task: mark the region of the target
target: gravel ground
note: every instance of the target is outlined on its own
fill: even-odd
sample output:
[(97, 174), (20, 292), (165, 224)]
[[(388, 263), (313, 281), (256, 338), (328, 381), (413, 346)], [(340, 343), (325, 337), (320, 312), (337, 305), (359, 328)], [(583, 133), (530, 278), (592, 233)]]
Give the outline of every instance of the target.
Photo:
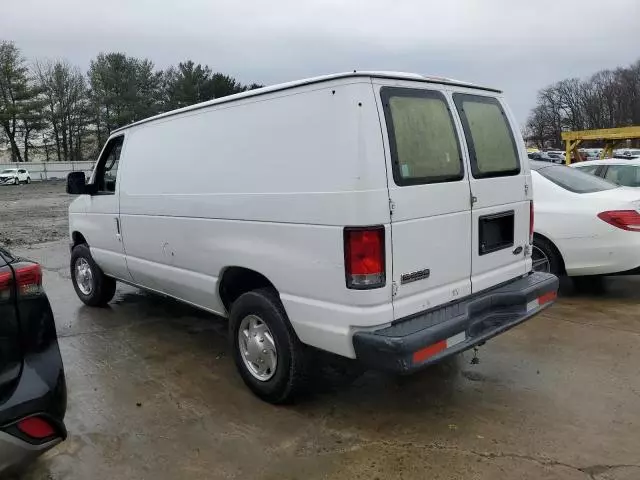
[(28, 185), (10, 186), (0, 186), (0, 244), (10, 247), (18, 245), (28, 245), (61, 239), (68, 236), (68, 207), (74, 197), (65, 193), (65, 181), (48, 181), (44, 182), (34, 182)]

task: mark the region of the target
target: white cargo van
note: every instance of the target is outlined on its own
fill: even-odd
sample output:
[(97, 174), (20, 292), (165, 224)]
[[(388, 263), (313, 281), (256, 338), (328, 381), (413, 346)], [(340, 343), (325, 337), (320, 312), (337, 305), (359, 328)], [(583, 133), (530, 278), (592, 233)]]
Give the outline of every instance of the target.
[(289, 401), (303, 385), (308, 346), (359, 360), (375, 368), (408, 373), (474, 346), (531, 317), (554, 301), (558, 281), (553, 275), (531, 272), (532, 206), (531, 179), (525, 148), (515, 121), (499, 91), (451, 80), (403, 73), (357, 72), (320, 77), (264, 88), (187, 107), (138, 122), (112, 132), (87, 183), (82, 173), (70, 174), (68, 192), (81, 195), (70, 205), (71, 271), (75, 291), (87, 305), (103, 305), (113, 297), (117, 280), (166, 295), (229, 318), (233, 356), (244, 381), (259, 397), (272, 402)]

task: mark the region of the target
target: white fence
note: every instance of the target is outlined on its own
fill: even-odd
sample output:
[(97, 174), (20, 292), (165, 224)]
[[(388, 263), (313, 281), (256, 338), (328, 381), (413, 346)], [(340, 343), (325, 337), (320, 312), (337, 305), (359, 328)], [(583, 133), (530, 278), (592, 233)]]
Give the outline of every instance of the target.
[(28, 169), (32, 181), (37, 181), (59, 179), (65, 179), (70, 172), (79, 171), (83, 171), (88, 179), (93, 169), (94, 162), (90, 161), (85, 161), (81, 162), (45, 162), (39, 163), (33, 162), (0, 164), (0, 170), (11, 168), (19, 168)]

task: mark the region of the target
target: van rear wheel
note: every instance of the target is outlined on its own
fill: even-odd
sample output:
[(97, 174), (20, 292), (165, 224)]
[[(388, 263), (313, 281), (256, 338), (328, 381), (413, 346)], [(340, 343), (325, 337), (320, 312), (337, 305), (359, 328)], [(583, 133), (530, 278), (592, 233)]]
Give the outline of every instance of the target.
[(235, 364), (244, 382), (255, 395), (268, 402), (275, 404), (290, 403), (303, 391), (306, 384), (307, 356), (306, 348), (297, 337), (290, 324), (283, 306), (276, 292), (268, 287), (248, 292), (240, 296), (232, 305), (230, 315), (230, 338)]
[(113, 278), (107, 277), (93, 259), (87, 245), (82, 244), (74, 247), (71, 256), (70, 267), (73, 286), (78, 296), (82, 302), (89, 306), (105, 306), (114, 297), (116, 289), (116, 282)]

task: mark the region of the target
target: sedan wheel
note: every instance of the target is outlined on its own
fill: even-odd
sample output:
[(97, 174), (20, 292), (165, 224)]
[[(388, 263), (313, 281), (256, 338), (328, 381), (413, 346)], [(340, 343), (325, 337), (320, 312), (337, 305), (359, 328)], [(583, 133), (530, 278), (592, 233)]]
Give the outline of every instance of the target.
[(534, 244), (532, 250), (532, 255), (533, 271), (549, 273), (551, 270), (551, 266), (550, 261), (544, 251)]

